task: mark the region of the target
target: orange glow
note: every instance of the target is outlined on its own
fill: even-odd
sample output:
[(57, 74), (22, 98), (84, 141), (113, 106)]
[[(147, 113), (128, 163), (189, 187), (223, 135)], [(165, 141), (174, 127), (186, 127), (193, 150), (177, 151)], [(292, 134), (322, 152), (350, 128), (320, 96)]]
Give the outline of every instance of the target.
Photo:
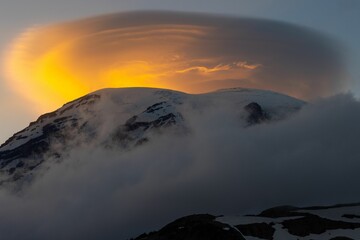
[[(38, 111), (47, 111), (56, 107), (58, 107), (66, 101), (76, 98), (89, 92), (90, 88), (83, 82), (72, 72), (66, 67), (66, 63), (62, 57), (61, 53), (66, 46), (61, 46), (49, 52), (47, 52), (36, 58), (32, 59), (25, 53), (22, 41), (27, 38), (23, 38), (20, 41), (14, 44), (13, 50), (8, 57), (7, 72), (11, 79), (10, 85), (23, 96), (29, 100), (34, 102)], [(31, 36), (26, 37), (31, 39)]]
[[(96, 90), (109, 87), (147, 87), (166, 88), (195, 93), (207, 91), (207, 88), (202, 89), (193, 85), (195, 80), (202, 82), (216, 78), (248, 77), (252, 69), (236, 62), (224, 62), (220, 59), (212, 57), (202, 58), (195, 56), (190, 50), (192, 45), (199, 44), (201, 38), (207, 35), (211, 28), (191, 25), (164, 25), (145, 27), (135, 27), (102, 31), (90, 34), (83, 33), (83, 29), (68, 29), (61, 25), (28, 30), (14, 42), (7, 58), (7, 71), (9, 82), (14, 90), (34, 103), (40, 111), (47, 111), (60, 106), (66, 102)], [(214, 90), (220, 87), (215, 86), (209, 89)], [(89, 47), (85, 44), (94, 44)]]
[(5, 59), (6, 71), (5, 79), (15, 92), (26, 98), (41, 112), (52, 110), (73, 99), (102, 88), (131, 87), (144, 87), (167, 88), (192, 93), (202, 93), (224, 88), (238, 87), (267, 89), (306, 99), (316, 96), (326, 96), (338, 88), (338, 80), (342, 75), (341, 62), (325, 39), (304, 28), (272, 21), (222, 17), (202, 14), (163, 12), (131, 12), (129, 13), (118, 13), (29, 29), (21, 35), (13, 42)]

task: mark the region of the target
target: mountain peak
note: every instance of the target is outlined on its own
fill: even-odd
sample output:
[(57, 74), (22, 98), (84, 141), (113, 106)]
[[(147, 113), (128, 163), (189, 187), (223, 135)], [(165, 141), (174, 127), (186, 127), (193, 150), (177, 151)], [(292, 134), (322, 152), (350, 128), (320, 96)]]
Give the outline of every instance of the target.
[(191, 125), (192, 119), (197, 116), (208, 114), (215, 111), (226, 111), (227, 116), (238, 120), (239, 128), (251, 125), (280, 120), (297, 111), (303, 106), (304, 102), (284, 95), (262, 90), (244, 89), (223, 90), (204, 94), (188, 94), (172, 90), (149, 88), (113, 88), (99, 90), (65, 104), (55, 111), (41, 115), (38, 119), (6, 141), (0, 148), (0, 183), (11, 182), (23, 179), (37, 171), (43, 163), (52, 158), (61, 159), (71, 149), (82, 144), (94, 144), (106, 147), (125, 149), (130, 149), (148, 142), (158, 134), (166, 133), (186, 134), (196, 130)]

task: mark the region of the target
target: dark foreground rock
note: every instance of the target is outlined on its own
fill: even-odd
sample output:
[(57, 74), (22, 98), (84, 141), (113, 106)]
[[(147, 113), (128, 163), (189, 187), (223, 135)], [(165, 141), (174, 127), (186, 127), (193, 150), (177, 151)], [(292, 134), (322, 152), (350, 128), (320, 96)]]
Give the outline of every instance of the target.
[(201, 214), (197, 215), (193, 215), (181, 218), (167, 225), (158, 231), (147, 234), (142, 234), (134, 240), (245, 240), (241, 233), (234, 228), (227, 224), (216, 221), (216, 217), (208, 214)]
[(240, 232), (246, 236), (250, 236), (260, 238), (262, 239), (273, 240), (273, 238), (275, 231), (274, 227), (274, 223), (254, 223), (250, 224), (238, 225), (236, 227)]
[(159, 231), (141, 235), (134, 240), (218, 240), (236, 239), (279, 240), (289, 239), (304, 240), (356, 240), (360, 239), (360, 219), (358, 218), (360, 211), (360, 203), (353, 204), (343, 204), (328, 206), (323, 206), (305, 207), (281, 206), (268, 209), (263, 211), (257, 215), (233, 216), (223, 216), (217, 217), (207, 214), (193, 215), (181, 218), (167, 225)]

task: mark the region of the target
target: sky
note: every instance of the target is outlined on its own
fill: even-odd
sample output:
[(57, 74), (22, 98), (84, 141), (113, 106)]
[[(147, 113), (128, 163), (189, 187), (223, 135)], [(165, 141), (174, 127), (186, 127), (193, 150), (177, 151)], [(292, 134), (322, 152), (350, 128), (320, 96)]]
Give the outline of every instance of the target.
[[(0, 136), (0, 142), (3, 142), (14, 133), (27, 126), (30, 122), (35, 120), (44, 110), (25, 98), (19, 96), (9, 85), (9, 79), (4, 67), (10, 46), (18, 36), (26, 30), (35, 26), (43, 25), (109, 13), (137, 10), (166, 10), (223, 14), (235, 16), (278, 20), (311, 28), (328, 35), (339, 42), (342, 46), (337, 49), (346, 57), (346, 68), (349, 85), (347, 89), (351, 90), (356, 96), (360, 96), (360, 71), (357, 66), (360, 62), (360, 32), (357, 25), (360, 20), (360, 2), (355, 0), (324, 0), (310, 1), (281, 0), (245, 1), (233, 0), (215, 1), (211, 0), (201, 1), (183, 1), (139, 0), (119, 1), (71, 0), (54, 1), (42, 0), (27, 1), (23, 0), (3, 0), (0, 4), (0, 28), (3, 32), (0, 36), (0, 47), (2, 55), (0, 78), (0, 107), (1, 113)], [(53, 110), (51, 106), (47, 111)]]
[[(208, 91), (224, 86), (231, 86), (234, 75), (243, 75), (248, 87), (264, 87), (309, 100), (300, 111), (285, 120), (243, 128), (239, 127), (239, 109), (224, 106), (223, 102), (189, 102), (190, 109), (197, 109), (192, 113), (185, 108), (183, 112), (191, 131), (189, 135), (155, 134), (154, 139), (130, 152), (114, 147), (104, 148), (103, 143), (118, 129), (120, 122), (107, 124), (123, 112), (112, 109), (116, 104), (95, 105), (113, 114), (98, 114), (104, 121), (94, 122), (100, 134), (89, 142), (79, 133), (74, 140), (83, 143), (66, 152), (57, 142), (50, 147), (56, 152), (66, 153), (60, 165), (57, 156), (47, 158), (41, 173), (17, 195), (0, 190), (0, 211), (0, 232), (8, 239), (124, 239), (157, 228), (180, 216), (202, 212), (220, 214), (255, 213), (266, 208), (284, 204), (303, 206), (353, 202), (359, 202), (360, 192), (353, 188), (360, 182), (359, 169), (360, 100), (360, 69), (360, 31), (358, 27), (360, 20), (360, 2), (356, 0), (242, 0), (191, 0), (131, 0), (127, 1), (111, 0), (2, 0), (0, 4), (0, 50), (2, 54), (0, 73), (0, 143), (24, 127), (43, 113), (52, 110), (81, 92), (73, 82), (82, 82), (88, 75), (121, 75), (125, 70), (112, 72), (107, 63), (119, 58), (118, 50), (126, 55), (121, 63), (128, 61), (126, 71), (143, 85), (148, 82), (135, 69), (147, 70), (145, 62), (152, 62), (151, 69), (158, 68), (173, 78), (171, 84), (178, 84), (183, 74), (200, 84), (199, 88), (176, 85), (178, 89), (197, 92)], [(62, 62), (65, 58), (67, 67), (80, 78), (62, 80), (63, 86), (53, 84), (55, 90), (41, 85), (53, 73), (62, 73), (56, 68), (48, 72), (47, 63)], [(173, 52), (181, 47), (188, 54), (183, 62), (181, 56), (173, 55), (175, 61), (159, 61), (142, 48), (148, 46), (164, 47), (164, 53)], [(242, 18), (230, 18), (168, 12), (175, 11), (223, 14)], [(162, 14), (120, 13), (134, 10), (165, 10)], [(154, 38), (153, 33), (166, 34), (173, 42), (169, 45)], [(59, 87), (78, 91), (73, 95), (57, 96)], [(121, 39), (121, 47), (107, 49), (103, 44)], [(300, 75), (303, 79), (290, 84), (300, 91), (292, 91), (287, 79)], [(110, 76), (104, 86), (94, 81), (94, 89), (108, 86), (113, 80)], [(136, 44), (126, 39), (130, 37), (144, 37)], [(175, 87), (155, 77), (152, 81), (158, 81), (165, 87)], [(133, 94), (143, 104), (146, 99), (142, 94)], [(188, 27), (184, 22), (196, 23), (197, 28)], [(207, 78), (207, 73), (213, 73), (217, 80)], [(155, 23), (172, 23), (158, 28)], [(58, 50), (58, 43), (67, 43)], [(143, 58), (139, 62), (132, 54)], [(131, 103), (127, 97), (123, 104)], [(156, 56), (164, 56), (160, 50)], [(92, 58), (97, 64), (90, 65)], [(243, 42), (244, 35), (250, 38)], [(143, 105), (135, 102), (131, 106)]]

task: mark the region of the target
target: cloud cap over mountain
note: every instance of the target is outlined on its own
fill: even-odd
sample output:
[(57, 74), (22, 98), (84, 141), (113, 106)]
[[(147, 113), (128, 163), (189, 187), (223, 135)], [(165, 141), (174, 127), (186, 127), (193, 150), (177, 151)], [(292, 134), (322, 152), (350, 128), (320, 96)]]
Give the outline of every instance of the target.
[(337, 43), (311, 29), (276, 21), (229, 17), (205, 14), (170, 12), (129, 12), (112, 14), (29, 29), (22, 34), (13, 44), (12, 49), (9, 53), (8, 75), (14, 88), (41, 105), (45, 99), (54, 99), (54, 106), (98, 89), (106, 87), (126, 87), (137, 86), (169, 88), (194, 93), (205, 92), (227, 87), (247, 87), (273, 90), (306, 99), (333, 94), (343, 88), (345, 83), (340, 81), (343, 75), (342, 58), (337, 50)]

